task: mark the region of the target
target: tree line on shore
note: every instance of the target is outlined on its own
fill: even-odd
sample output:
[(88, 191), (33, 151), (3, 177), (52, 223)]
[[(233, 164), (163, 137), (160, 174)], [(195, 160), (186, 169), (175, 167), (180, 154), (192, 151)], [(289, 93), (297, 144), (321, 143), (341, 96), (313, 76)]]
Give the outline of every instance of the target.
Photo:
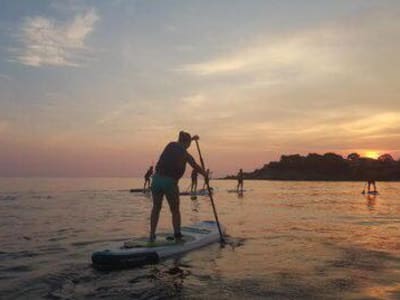
[[(299, 154), (289, 155), (282, 155), (279, 161), (272, 161), (262, 167), (251, 172), (244, 172), (244, 179), (293, 180), (306, 180), (341, 181), (365, 181), (371, 179), (381, 181), (400, 181), (400, 159), (396, 161), (390, 154), (384, 154), (375, 159), (365, 157), (361, 157), (358, 153), (351, 153), (345, 158), (337, 153), (329, 152), (324, 154), (310, 153), (305, 156)], [(237, 177), (234, 175), (225, 177), (228, 179), (233, 179)]]

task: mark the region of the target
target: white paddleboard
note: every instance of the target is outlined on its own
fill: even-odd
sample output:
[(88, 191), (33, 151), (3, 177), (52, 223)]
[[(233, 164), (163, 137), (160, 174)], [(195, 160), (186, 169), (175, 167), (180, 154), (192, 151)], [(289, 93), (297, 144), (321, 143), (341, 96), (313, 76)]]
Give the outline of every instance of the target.
[(185, 226), (180, 229), (183, 236), (183, 240), (177, 241), (173, 238), (173, 234), (157, 234), (157, 239), (153, 242), (148, 242), (148, 238), (137, 238), (128, 240), (124, 242), (115, 243), (104, 249), (96, 251), (92, 254), (92, 262), (94, 267), (101, 269), (117, 269), (134, 267), (149, 264), (153, 264), (157, 263), (162, 259), (182, 254), (219, 241), (220, 237), (216, 221), (203, 221), (189, 226)]

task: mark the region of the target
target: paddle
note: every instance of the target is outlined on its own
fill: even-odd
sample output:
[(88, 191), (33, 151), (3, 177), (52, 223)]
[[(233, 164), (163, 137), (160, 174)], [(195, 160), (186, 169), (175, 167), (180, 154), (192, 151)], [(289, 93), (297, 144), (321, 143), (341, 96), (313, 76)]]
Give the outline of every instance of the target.
[(367, 184), (365, 182), (363, 189), (362, 194), (365, 194), (365, 189)]
[[(223, 236), (223, 235), (218, 218), (216, 208), (215, 206), (211, 188), (210, 187), (209, 182), (207, 177), (206, 181), (206, 185), (212, 206), (214, 215), (217, 225), (220, 236), (220, 240), (222, 244), (223, 243), (225, 242)], [(200, 149), (198, 139), (195, 139), (196, 144), (199, 155), (200, 160), (203, 170), (205, 170), (205, 166), (204, 162)]]

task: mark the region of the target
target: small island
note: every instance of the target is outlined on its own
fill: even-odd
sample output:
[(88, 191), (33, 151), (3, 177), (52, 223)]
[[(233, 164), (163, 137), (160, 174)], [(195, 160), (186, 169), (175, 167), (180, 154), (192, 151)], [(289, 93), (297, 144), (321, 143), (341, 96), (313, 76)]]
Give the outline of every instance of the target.
[[(272, 161), (262, 167), (251, 172), (244, 172), (244, 179), (282, 180), (311, 181), (364, 181), (371, 179), (382, 181), (400, 181), (400, 160), (396, 160), (389, 154), (384, 154), (375, 159), (365, 157), (361, 157), (358, 153), (351, 153), (346, 158), (336, 153), (329, 152), (324, 154), (310, 153), (306, 157), (298, 154), (290, 155), (282, 155), (279, 161)], [(236, 175), (229, 175), (223, 179), (236, 179)]]

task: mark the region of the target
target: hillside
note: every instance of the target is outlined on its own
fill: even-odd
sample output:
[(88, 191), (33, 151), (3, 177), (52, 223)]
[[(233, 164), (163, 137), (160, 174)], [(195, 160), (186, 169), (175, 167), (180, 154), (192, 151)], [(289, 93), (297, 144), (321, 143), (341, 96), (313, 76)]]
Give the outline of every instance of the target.
[[(290, 155), (282, 155), (279, 161), (270, 162), (259, 169), (244, 174), (245, 179), (294, 180), (349, 181), (364, 181), (370, 178), (380, 181), (400, 181), (400, 162), (393, 159), (391, 155), (387, 154), (382, 155), (377, 159), (361, 157), (356, 153), (349, 154), (346, 158), (334, 153), (327, 153), (322, 155), (314, 153), (311, 153), (306, 156), (302, 156), (298, 154)], [(228, 179), (235, 179), (235, 175), (225, 177)]]

